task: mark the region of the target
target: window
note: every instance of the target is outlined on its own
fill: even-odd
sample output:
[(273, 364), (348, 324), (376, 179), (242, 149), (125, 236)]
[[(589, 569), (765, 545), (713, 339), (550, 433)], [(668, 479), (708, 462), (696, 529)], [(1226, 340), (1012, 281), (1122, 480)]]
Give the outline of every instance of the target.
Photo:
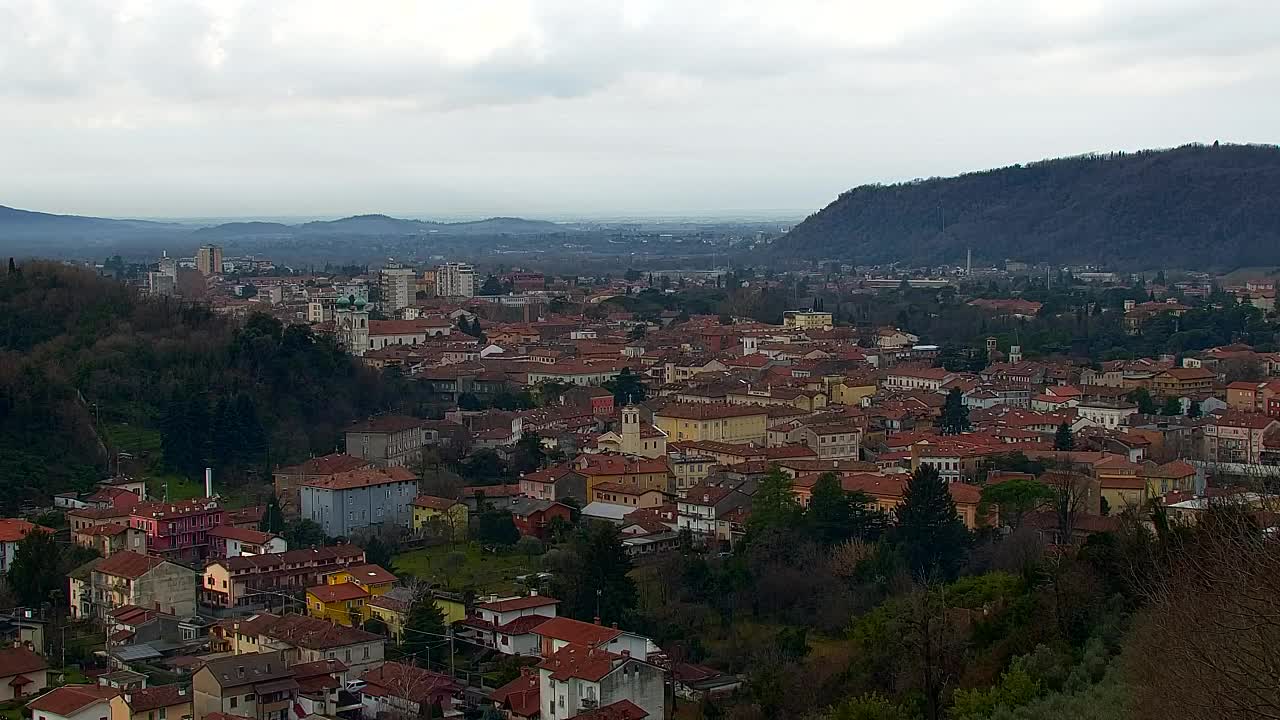
[(348, 650), (345, 650), (344, 655), (345, 662), (350, 663), (351, 659), (351, 653), (350, 649), (346, 649)]
[(166, 708), (160, 708), (159, 711), (159, 720), (166, 720)]
[(238, 708), (238, 702), (239, 698), (234, 696), (230, 698), (229, 707), (233, 709)]
[(244, 700), (247, 702), (252, 702), (255, 698), (255, 697), (254, 693), (248, 693), (244, 696)]
[(365, 659), (369, 659), (370, 655), (370, 651), (368, 646), (367, 646), (363, 648), (363, 658)]

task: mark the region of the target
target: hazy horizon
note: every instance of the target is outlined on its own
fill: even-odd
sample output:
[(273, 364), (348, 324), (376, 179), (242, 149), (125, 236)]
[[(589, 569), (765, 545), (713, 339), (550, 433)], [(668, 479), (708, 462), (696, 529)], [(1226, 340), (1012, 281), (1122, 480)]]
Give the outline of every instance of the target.
[(45, 212), (132, 218), (340, 217), (368, 213), (430, 218), (508, 215), (535, 218), (717, 216), (817, 210), (854, 186), (960, 173), (1088, 152), (1172, 147), (1190, 142), (1266, 142), (1275, 138), (1280, 67), (1280, 3), (1183, 0), (907, 0), (893, 4), (812, 0), (684, 3), (642, 0), (611, 4), (563, 0), (496, 0), (478, 5), (426, 0), (374, 0), (356, 5), (335, 0), (283, 0), (265, 6), (238, 0), (178, 0), (120, 3), (109, 0), (0, 0), (0, 158), (0, 204)]

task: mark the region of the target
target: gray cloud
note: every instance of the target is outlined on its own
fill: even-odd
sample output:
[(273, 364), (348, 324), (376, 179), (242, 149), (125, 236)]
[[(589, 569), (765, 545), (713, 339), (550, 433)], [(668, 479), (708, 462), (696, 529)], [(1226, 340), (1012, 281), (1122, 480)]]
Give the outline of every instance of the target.
[(978, 0), (661, 2), (384, 0), (353, 3), (334, 0), (0, 0), (0, 204), (111, 214), (340, 214), (359, 211), (555, 213), (817, 207), (851, 184), (954, 172), (1074, 152), (1176, 144), (1192, 140), (1274, 141), (1280, 59), (1280, 4), (1254, 0)]

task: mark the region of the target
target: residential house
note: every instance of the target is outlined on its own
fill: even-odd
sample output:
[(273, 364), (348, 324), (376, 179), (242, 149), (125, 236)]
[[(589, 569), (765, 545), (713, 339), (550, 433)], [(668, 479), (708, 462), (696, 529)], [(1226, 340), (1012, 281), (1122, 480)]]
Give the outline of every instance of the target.
[(651, 489), (670, 494), (673, 489), (672, 474), (667, 458), (648, 458), (632, 457), (615, 454), (584, 454), (578, 457), (574, 464), (574, 470), (585, 478), (587, 498), (590, 498), (595, 486), (600, 483), (615, 483), (639, 489)]
[(408, 718), (429, 717), (433, 706), (440, 708), (441, 712), (452, 715), (461, 697), (463, 685), (451, 676), (396, 662), (389, 662), (365, 672), (359, 678), (364, 684), (361, 690), (365, 717), (401, 717)]
[(222, 608), (245, 607), (259, 603), (270, 593), (295, 593), (322, 582), (325, 575), (341, 568), (365, 563), (365, 551), (356, 545), (339, 545), (316, 548), (309, 548), (264, 555), (246, 555), (213, 561), (206, 566), (201, 584), (203, 603)]
[[(403, 634), (403, 628), (414, 599), (411, 589), (404, 587), (394, 587), (382, 594), (371, 596), (365, 603), (365, 608), (369, 618), (377, 618), (385, 624), (391, 637), (399, 641)], [(467, 617), (467, 609), (462, 595), (434, 590), (432, 599), (435, 605), (439, 608), (447, 623), (452, 624), (461, 621)]]
[(521, 474), (519, 483), (520, 493), (536, 499), (561, 501), (571, 497), (580, 504), (585, 504), (587, 500), (586, 478), (569, 463), (563, 463), (545, 469)]
[(473, 612), (458, 624), (459, 637), (471, 643), (495, 650), (506, 655), (538, 656), (542, 647), (542, 637), (536, 633), (542, 623), (557, 616), (558, 600), (533, 593), (526, 596), (503, 598), (492, 597), (475, 605)]
[(653, 422), (671, 441), (696, 441), (709, 440), (730, 443), (750, 443), (765, 445), (769, 418), (768, 410), (762, 406), (712, 403), (670, 403), (653, 413)]
[(7, 647), (0, 650), (0, 701), (6, 702), (18, 698), (42, 692), (48, 685), (48, 664), (45, 659), (32, 650), (25, 647)]
[(143, 554), (147, 553), (146, 534), (143, 530), (125, 524), (113, 523), (106, 523), (86, 526), (72, 532), (72, 541), (79, 546), (93, 549), (101, 556), (106, 557), (118, 552), (127, 551)]
[(539, 691), (540, 685), (540, 678), (535, 668), (521, 667), (519, 677), (489, 693), (488, 698), (503, 717), (509, 720), (538, 720), (540, 711)]
[(305, 595), (310, 616), (349, 626), (362, 623), (370, 616), (364, 607), (368, 599), (388, 592), (396, 581), (395, 575), (377, 565), (368, 564), (347, 567), (324, 576), (325, 584), (308, 588)]
[(236, 654), (271, 652), (281, 653), (290, 665), (328, 660), (340, 660), (354, 675), (376, 667), (384, 661), (385, 638), (376, 634), (303, 615), (289, 614), (279, 616), (263, 613), (254, 617), (251, 622), (242, 622), (236, 627), (232, 647)]
[(795, 439), (816, 453), (819, 460), (844, 458), (859, 459), (862, 429), (850, 422), (832, 422), (828, 423), (802, 424), (788, 436), (794, 435)]
[(298, 695), (299, 687), (284, 655), (279, 652), (263, 652), (214, 658), (194, 673), (192, 680), (193, 709), (196, 718), (203, 719), (214, 713), (221, 713), (258, 720), (290, 720), (291, 711)]
[(1217, 375), (1213, 372), (1204, 368), (1170, 368), (1158, 373), (1152, 377), (1150, 389), (1153, 395), (1160, 398), (1179, 398), (1206, 394), (1211, 392)]
[(362, 457), (356, 457), (346, 454), (332, 454), (310, 459), (298, 465), (280, 468), (273, 473), (275, 494), (283, 514), (289, 518), (298, 518), (301, 512), (300, 487), (304, 482), (329, 478), (335, 475), (371, 467), (373, 462)]
[(1209, 416), (1203, 427), (1204, 437), (1204, 459), (1209, 462), (1226, 463), (1260, 464), (1266, 438), (1280, 430), (1280, 420), (1261, 414), (1229, 411), (1220, 415)]
[(112, 717), (111, 708), (111, 699), (120, 693), (118, 689), (102, 685), (81, 685), (77, 684), (59, 687), (40, 695), (26, 705), (32, 720), (107, 720)]
[(273, 534), (255, 530), (240, 528), (228, 525), (212, 528), (208, 534), (210, 542), (209, 555), (214, 558), (237, 557), (243, 555), (257, 555), (281, 553), (287, 551), (287, 543), (283, 538)]
[(150, 554), (181, 561), (202, 561), (208, 557), (210, 541), (209, 530), (224, 524), (224, 511), (216, 501), (208, 498), (194, 498), (185, 501), (165, 502), (142, 502), (133, 506), (130, 512), (129, 525), (144, 532), (147, 538), (147, 547)]
[(1184, 460), (1175, 460), (1155, 467), (1150, 464), (1140, 473), (1147, 483), (1147, 493), (1148, 497), (1154, 498), (1163, 496), (1170, 492), (1190, 492), (1194, 493), (1197, 489), (1197, 472), (1194, 466)]
[[(590, 646), (571, 644), (563, 647), (538, 664), (541, 715), (543, 719), (580, 717), (607, 708), (616, 708), (603, 717), (618, 717), (636, 720), (665, 717), (665, 670), (642, 659), (623, 653), (616, 653)], [(639, 713), (626, 706), (622, 703), (635, 707)]]
[(572, 511), (569, 506), (559, 502), (546, 500), (537, 500), (530, 498), (516, 498), (507, 504), (495, 504), (496, 508), (510, 513), (514, 524), (521, 535), (544, 539), (548, 538), (548, 529), (552, 521), (558, 518), (565, 523), (571, 523)]
[[(903, 501), (905, 488), (911, 476), (906, 473), (882, 474), (868, 473), (854, 473), (841, 477), (841, 485), (848, 492), (861, 492), (871, 497), (876, 507), (891, 514)], [(948, 490), (955, 504), (958, 516), (970, 530), (977, 529), (986, 519), (978, 513), (978, 509), (981, 499), (981, 490), (976, 486), (961, 482), (948, 483)]]
[(300, 488), (302, 517), (317, 523), (329, 537), (346, 537), (358, 532), (384, 525), (394, 525), (408, 528), (412, 522), (412, 503), (417, 494), (417, 478), (404, 467), (391, 466), (384, 469), (367, 469), (337, 474), (325, 479), (305, 481)]
[(887, 372), (882, 383), (883, 387), (888, 390), (904, 391), (909, 390), (927, 390), (933, 392), (939, 391), (942, 386), (955, 378), (955, 374), (943, 368), (917, 368), (899, 367)]
[(160, 610), (171, 615), (186, 616), (194, 615), (196, 610), (196, 573), (187, 567), (153, 556), (143, 555), (129, 551), (122, 551), (86, 564), (88, 572), (82, 575), (72, 572), (72, 615), (78, 619), (105, 618), (114, 609), (129, 605)]
[(33, 531), (52, 532), (48, 529), (20, 519), (0, 519), (0, 573), (7, 573), (16, 555), (18, 543)]
[(1226, 401), (1229, 409), (1241, 412), (1270, 414), (1271, 403), (1272, 399), (1280, 399), (1280, 380), (1273, 380), (1265, 382), (1234, 382), (1227, 385), (1227, 394)]
[(414, 417), (389, 415), (375, 417), (363, 422), (358, 422), (347, 429), (345, 433), (346, 455), (363, 459), (380, 467), (411, 467), (420, 460), (422, 450), (428, 443), (426, 421)]
[(1112, 429), (1127, 426), (1129, 417), (1137, 413), (1137, 406), (1130, 403), (1111, 403), (1096, 401), (1082, 403), (1076, 406), (1077, 416), (1091, 424), (1105, 428)]
[(732, 543), (734, 538), (724, 533), (723, 521), (735, 511), (750, 507), (750, 497), (732, 487), (700, 485), (690, 488), (677, 503), (677, 525), (679, 530), (688, 531), (701, 542), (713, 542)]
[(651, 641), (646, 637), (626, 631), (619, 630), (616, 623), (612, 626), (604, 626), (597, 623), (588, 623), (566, 617), (558, 616), (538, 626), (536, 633), (542, 638), (539, 653), (542, 657), (547, 657), (566, 646), (573, 644), (606, 650), (616, 653), (628, 653), (636, 657), (646, 657)]
[(666, 501), (667, 496), (662, 491), (635, 487), (621, 483), (611, 482), (601, 482), (594, 485), (592, 492), (591, 503), (597, 502), (623, 505), (638, 508), (657, 507), (663, 505)]
[(464, 540), (467, 536), (469, 513), (467, 506), (458, 500), (427, 495), (418, 495), (412, 502), (413, 519), (411, 528), (417, 533), (424, 533), (440, 537), (447, 537), (456, 540)]
[(184, 685), (173, 684), (134, 689), (130, 689), (110, 699), (111, 720), (194, 720), (192, 695)]

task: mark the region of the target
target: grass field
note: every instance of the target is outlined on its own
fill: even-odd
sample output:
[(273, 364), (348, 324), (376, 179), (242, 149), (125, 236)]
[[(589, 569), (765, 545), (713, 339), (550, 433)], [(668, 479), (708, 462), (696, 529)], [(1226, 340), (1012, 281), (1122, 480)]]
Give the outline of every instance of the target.
[(395, 556), (393, 562), (398, 573), (411, 574), (421, 580), (439, 583), (448, 589), (460, 591), (469, 588), (480, 594), (509, 594), (519, 592), (521, 587), (514, 577), (541, 570), (540, 559), (519, 554), (500, 555), (484, 551), (477, 544), (450, 546), (446, 545), (411, 551)]

